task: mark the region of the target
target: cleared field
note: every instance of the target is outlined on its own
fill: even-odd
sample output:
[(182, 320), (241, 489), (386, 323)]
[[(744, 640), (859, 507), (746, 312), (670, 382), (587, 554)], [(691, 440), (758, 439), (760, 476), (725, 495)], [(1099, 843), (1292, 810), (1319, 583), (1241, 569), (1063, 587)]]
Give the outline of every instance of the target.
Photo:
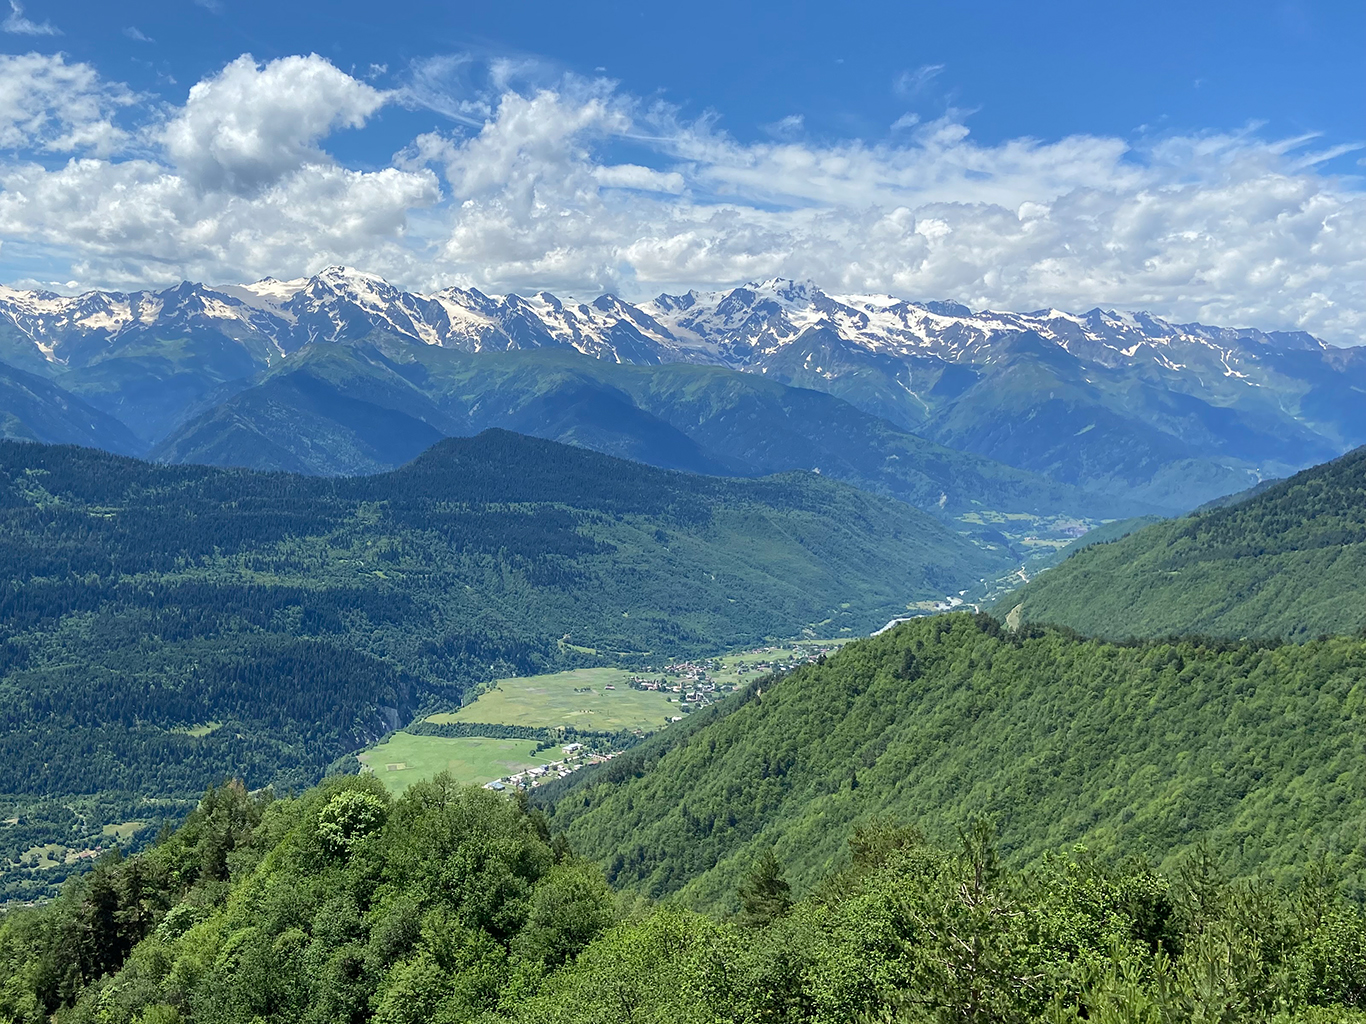
[(107, 824), (102, 827), (101, 834), (107, 841), (126, 842), (140, 829), (147, 823), (140, 821), (130, 821), (128, 822)]
[(563, 758), (559, 748), (552, 748), (533, 758), (530, 753), (536, 742), (530, 739), (456, 738), (417, 736), (399, 732), (393, 735), (388, 741), (358, 755), (360, 761), (369, 766), (390, 791), (397, 794), (415, 782), (430, 778), (443, 771), (449, 771), (459, 782), (480, 785), (526, 768)]
[(538, 676), (505, 679), (457, 712), (431, 715), (426, 720), (435, 723), (473, 722), (544, 727), (571, 726), (582, 730), (609, 731), (636, 729), (655, 730), (664, 725), (666, 719), (678, 714), (678, 705), (659, 692), (634, 690), (629, 687), (630, 673), (612, 668), (592, 668)]

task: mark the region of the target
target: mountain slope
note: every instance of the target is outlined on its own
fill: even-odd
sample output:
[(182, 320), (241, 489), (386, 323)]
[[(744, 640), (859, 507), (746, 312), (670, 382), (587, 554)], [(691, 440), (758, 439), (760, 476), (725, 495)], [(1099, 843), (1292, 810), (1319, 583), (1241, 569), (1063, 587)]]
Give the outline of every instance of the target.
[(251, 376), (270, 364), (262, 355), (215, 331), (161, 331), (138, 327), (122, 334), (117, 348), (58, 376), (57, 381), (87, 402), (125, 424), (146, 445), (157, 440), (176, 427), (190, 409), (225, 384)]
[(1330, 850), (1356, 892), (1366, 884), (1366, 786), (1358, 753), (1366, 712), (1359, 683), (1366, 668), (1366, 641), (1337, 639), (1300, 646), (1206, 645), (1190, 641), (1119, 646), (1042, 628), (1012, 635), (988, 617), (960, 613), (922, 619), (847, 646), (824, 662), (752, 684), (747, 693), (695, 717), (683, 731), (662, 734), (604, 767), (537, 794), (575, 849), (603, 865), (616, 886), (701, 907), (726, 908), (754, 857), (772, 846), (797, 890), (812, 885), (845, 857), (844, 844), (855, 826), (879, 819), (910, 821), (946, 839), (978, 817), (993, 821), (1006, 861), (1021, 865), (1081, 843), (1104, 857), (1143, 856), (1167, 865), (1203, 839), (1224, 852), (1226, 870), (1284, 876), (1310, 856)]
[[(1294, 431), (1272, 421), (1257, 430), (1248, 425), (1252, 415), (1213, 407), (1198, 398), (1173, 395), (1147, 386), (1125, 386), (1124, 402), (1115, 401), (1107, 386), (1124, 385), (1121, 375), (1081, 363), (1067, 351), (1031, 332), (998, 341), (992, 361), (969, 388), (943, 403), (923, 432), (946, 445), (991, 456), (1001, 461), (1101, 493), (1123, 495), (1162, 508), (1187, 511), (1192, 499), (1238, 491), (1257, 482), (1257, 472), (1280, 472), (1282, 467), (1334, 456), (1335, 449), (1305, 429)], [(1180, 404), (1184, 416), (1158, 408)], [(1214, 418), (1220, 421), (1217, 430), (1206, 426)]]
[(403, 379), (370, 370), (329, 348), (311, 350), (255, 386), (243, 389), (184, 424), (152, 450), (150, 456), (159, 461), (294, 472), (354, 475), (381, 472), (407, 462), (444, 437), (461, 431)]
[[(621, 372), (616, 364), (596, 364), (577, 356), (541, 352), (483, 356), (476, 360), (462, 352), (370, 343), (356, 346), (315, 344), (273, 372), (188, 421), (152, 451), (153, 457), (167, 462), (276, 468), (327, 475), (383, 471), (401, 464), (443, 436), (466, 436), (492, 426), (569, 443), (665, 468), (712, 474), (751, 475), (749, 464), (710, 457), (682, 433), (641, 408), (607, 381)], [(770, 471), (797, 468), (783, 464)]]
[(101, 412), (48, 379), (0, 363), (0, 438), (97, 447), (120, 454), (139, 454), (144, 447), (121, 422)]
[(415, 347), (439, 347), (480, 354), (519, 351), (577, 352), (603, 361), (648, 366), (683, 363), (719, 365), (838, 396), (867, 413), (947, 444), (1096, 491), (1180, 512), (1265, 478), (1282, 476), (1366, 442), (1366, 418), (1353, 397), (1366, 386), (1366, 358), (1302, 334), (1170, 323), (1149, 314), (1094, 310), (1085, 313), (976, 311), (948, 302), (914, 303), (888, 296), (829, 294), (811, 284), (774, 279), (720, 292), (662, 296), (636, 306), (608, 294), (584, 303), (548, 294), (494, 296), (455, 287), (423, 297), (356, 270), (332, 266), (309, 278), (216, 287), (187, 283), (160, 292), (90, 293), (73, 297), (0, 288), (0, 359), (64, 379), (64, 387), (120, 419), (145, 441), (159, 442), (190, 417), (215, 387), (261, 373), (320, 343), (350, 344), (378, 337)]
[(1366, 441), (1354, 402), (1336, 403), (1350, 388), (1364, 385), (1362, 361), (1304, 335), (1172, 324), (1150, 315), (1095, 310), (1079, 315), (1049, 309), (1032, 313), (975, 312), (954, 303), (913, 303), (882, 296), (832, 296), (809, 284), (775, 280), (723, 292), (660, 297), (642, 307), (673, 333), (710, 347), (714, 360), (829, 392), (926, 436), (1107, 493), (1122, 492), (1175, 510), (1338, 454), (1348, 445)]
[(375, 339), (362, 345), (314, 345), (250, 388), (192, 420), (153, 451), (156, 459), (332, 473), (375, 471), (425, 445), (434, 432), (463, 436), (493, 426), (572, 443), (668, 468), (741, 476), (809, 469), (913, 504), (992, 544), (1010, 548), (1019, 560), (1068, 540), (1079, 524), (1147, 510), (1141, 505), (1093, 495), (971, 454), (957, 452), (902, 431), (824, 393), (793, 388), (750, 374), (697, 365), (630, 366), (553, 352), (470, 354)]
[(1118, 866), (1077, 850), (1027, 872), (1004, 869), (980, 827), (956, 848), (928, 845), (910, 827), (874, 826), (851, 841), (853, 864), (824, 877), (816, 891), (795, 900), (770, 852), (745, 882), (746, 910), (729, 921), (615, 896), (599, 872), (550, 839), (541, 814), (491, 792), (454, 785), (443, 775), (392, 798), (375, 778), (335, 778), (304, 794), (279, 798), (232, 784), (210, 791), (182, 827), (132, 859), (107, 858), (46, 905), (9, 910), (0, 920), (0, 1015), (14, 1024), (98, 1020), (110, 1024), (175, 1017), (199, 1024), (279, 1024), (371, 1020), (379, 1024), (477, 1021), (481, 1024), (836, 1024), (876, 1020), (1010, 1024), (1146, 1021), (1273, 1021), (1277, 1024), (1362, 1024), (1361, 993), (1366, 984), (1366, 914), (1325, 872), (1308, 864), (1303, 885), (1279, 886), (1218, 877), (1207, 857), (1191, 857), (1173, 877), (1132, 861)]
[(491, 431), (471, 439), (447, 440), (392, 474), (341, 480), (149, 464), (83, 449), (0, 442), (0, 762), (0, 798), (117, 791), (183, 796), (230, 772), (255, 785), (313, 779), (326, 763), (403, 722), (423, 702), (455, 703), (474, 682), (581, 660), (583, 648), (674, 658), (816, 629), (830, 635), (867, 632), (915, 601), (941, 597), (1000, 567), (1001, 560), (907, 506), (804, 473), (739, 482), (673, 473), (507, 432)]
[(1121, 540), (1080, 551), (1003, 601), (1003, 606), (1020, 607), (1014, 618), (1067, 625), (1085, 633), (1112, 636), (1147, 636), (1194, 632), (1216, 635), (1303, 638), (1324, 633), (1357, 633), (1366, 622), (1366, 449), (1359, 449), (1335, 461), (1303, 472), (1241, 502), (1150, 526)]

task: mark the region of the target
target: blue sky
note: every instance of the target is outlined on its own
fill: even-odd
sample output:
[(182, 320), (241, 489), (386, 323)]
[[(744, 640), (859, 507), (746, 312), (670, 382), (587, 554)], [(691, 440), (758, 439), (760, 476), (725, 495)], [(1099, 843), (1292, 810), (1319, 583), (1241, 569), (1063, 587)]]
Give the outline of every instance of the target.
[[(176, 95), (167, 75), (185, 87), (246, 51), (263, 60), (314, 51), (347, 70), (385, 64), (395, 79), (413, 61), (451, 52), (534, 59), (590, 77), (599, 67), (637, 96), (661, 95), (694, 114), (714, 110), (727, 130), (742, 139), (760, 137), (768, 125), (798, 114), (813, 133), (835, 136), (877, 137), (910, 108), (934, 117), (951, 105), (971, 110), (972, 133), (987, 142), (1028, 135), (1049, 139), (1075, 133), (1109, 134), (1238, 128), (1259, 121), (1271, 136), (1318, 132), (1329, 142), (1366, 141), (1366, 4), (1250, 0), (1238, 3), (1109, 2), (801, 3), (571, 3), (557, 2), (330, 4), (220, 0), (212, 3), (58, 2), (28, 5), (30, 20), (47, 20), (64, 33), (45, 42), (144, 89)], [(935, 69), (923, 82), (914, 78), (920, 69)], [(129, 38), (131, 27), (155, 42)], [(1358, 170), (1346, 159), (1338, 169)]]
[(1362, 143), (1366, 126), (1366, 3), (1116, 3), (752, 4), (505, 3), (304, 4), (234, 0), (103, 3), (55, 1), (13, 9), (0, 45), (11, 56), (0, 86), (0, 280), (64, 288), (302, 275), (334, 260), (367, 267), (415, 288), (451, 283), (640, 296), (665, 288), (712, 287), (770, 275), (811, 277), (832, 290), (873, 290), (999, 306), (1138, 305), (1168, 316), (1311, 329), (1340, 342), (1357, 340), (1366, 326)]

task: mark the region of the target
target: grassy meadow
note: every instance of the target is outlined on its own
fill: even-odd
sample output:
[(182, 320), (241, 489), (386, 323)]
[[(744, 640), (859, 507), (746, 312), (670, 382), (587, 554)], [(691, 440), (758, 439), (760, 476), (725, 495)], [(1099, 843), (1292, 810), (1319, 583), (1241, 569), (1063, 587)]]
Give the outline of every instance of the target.
[(538, 727), (571, 726), (577, 729), (608, 732), (629, 729), (653, 730), (662, 726), (667, 718), (679, 714), (678, 706), (660, 692), (632, 690), (629, 685), (632, 673), (610, 668), (590, 668), (543, 675), (504, 679), (456, 712), (431, 715), (425, 720), (439, 724), (462, 722), (492, 723)]
[(461, 783), (482, 784), (536, 765), (544, 764), (563, 756), (557, 747), (533, 756), (530, 751), (536, 746), (536, 740), (475, 737), (450, 738), (414, 735), (398, 732), (384, 742), (357, 756), (393, 794), (398, 794), (415, 782), (430, 778), (443, 771), (449, 771)]

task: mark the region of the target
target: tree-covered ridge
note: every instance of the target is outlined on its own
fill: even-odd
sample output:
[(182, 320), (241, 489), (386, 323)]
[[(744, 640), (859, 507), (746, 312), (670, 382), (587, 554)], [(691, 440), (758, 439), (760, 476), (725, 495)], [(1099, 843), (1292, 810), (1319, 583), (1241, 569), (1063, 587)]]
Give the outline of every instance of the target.
[(145, 797), (192, 796), (213, 780), (237, 774), (250, 784), (310, 785), (329, 762), (404, 722), (423, 705), (456, 703), (475, 682), (632, 654), (668, 659), (797, 633), (807, 626), (862, 632), (881, 624), (912, 600), (943, 595), (996, 568), (996, 558), (913, 509), (807, 473), (750, 481), (714, 479), (653, 469), (555, 443), (494, 431), (475, 438), (445, 441), (407, 467), (376, 477), (328, 480), (287, 474), (155, 465), (83, 449), (0, 443), (0, 720), (0, 800), (114, 792)]
[(1233, 871), (1286, 879), (1323, 851), (1342, 857), (1344, 878), (1358, 894), (1366, 889), (1366, 780), (1360, 741), (1366, 713), (1366, 641), (1340, 638), (1290, 645), (1185, 640), (1118, 645), (1038, 626), (1011, 633), (986, 616), (961, 613), (913, 621), (874, 638), (850, 644), (824, 662), (753, 684), (743, 698), (628, 752), (608, 766), (579, 774), (545, 793), (553, 823), (618, 886), (704, 908), (727, 907), (755, 850), (774, 845), (798, 887), (809, 887), (840, 862), (847, 837), (860, 822), (886, 815), (915, 820), (940, 837), (978, 817), (995, 821), (1006, 861), (1020, 866), (1081, 841), (1104, 856), (1143, 856), (1169, 868), (1199, 842), (1210, 841)]
[(875, 821), (850, 836), (847, 864), (794, 902), (779, 860), (765, 849), (739, 886), (744, 911), (726, 921), (612, 894), (599, 871), (551, 833), (543, 816), (502, 797), (437, 777), (392, 800), (374, 778), (334, 780), (295, 799), (273, 800), (233, 784), (211, 792), (182, 828), (130, 861), (109, 857), (49, 906), (0, 918), (0, 1020), (13, 1024), (610, 1024), (897, 1021), (921, 1024), (1109, 1021), (1138, 1024), (1201, 1021), (1359, 1024), (1366, 1016), (1366, 916), (1335, 885), (1331, 863), (1311, 863), (1295, 887), (1225, 880), (1206, 850), (1187, 857), (1171, 877), (1132, 861), (1118, 868), (1079, 849), (1020, 873), (1004, 867), (982, 823), (965, 830), (950, 848), (928, 846), (913, 828)]
[(1080, 551), (1000, 603), (1002, 612), (1018, 605), (1022, 620), (1065, 624), (1086, 633), (1115, 637), (1168, 635), (1191, 632), (1230, 636), (1303, 638), (1328, 633), (1356, 633), (1366, 624), (1362, 603), (1366, 566), (1366, 449), (1358, 449), (1337, 460), (1299, 473), (1238, 503), (1151, 526), (1124, 539)]
[[(813, 469), (867, 491), (889, 495), (985, 536), (988, 532), (963, 515), (988, 510), (1041, 517), (1031, 528), (1044, 530), (1052, 519), (1106, 518), (1147, 509), (1131, 500), (1098, 496), (976, 455), (938, 445), (822, 392), (784, 386), (770, 377), (696, 364), (632, 366), (552, 350), (470, 353), (430, 346), (414, 346), (375, 336), (355, 345), (312, 344), (246, 388), (182, 425), (151, 453), (160, 460), (332, 474), (376, 472), (411, 458), (443, 435), (465, 436), (494, 426), (561, 441), (647, 464), (708, 474), (750, 476)], [(1006, 519), (996, 525), (1015, 535), (1029, 523)]]

